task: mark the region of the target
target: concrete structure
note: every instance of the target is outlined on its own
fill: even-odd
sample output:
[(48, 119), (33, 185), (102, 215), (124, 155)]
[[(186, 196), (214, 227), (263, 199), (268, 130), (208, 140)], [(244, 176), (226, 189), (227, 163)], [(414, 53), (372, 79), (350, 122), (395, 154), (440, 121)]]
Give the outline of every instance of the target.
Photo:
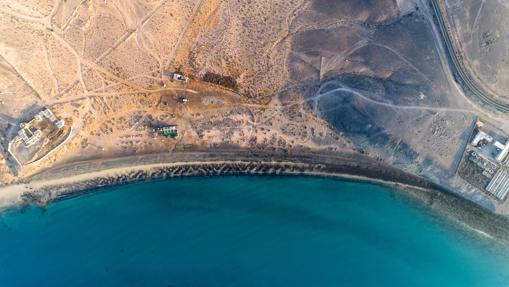
[(40, 140), (42, 136), (42, 132), (39, 130), (33, 127), (28, 124), (22, 124), (22, 128), (18, 131), (18, 135), (23, 141), (27, 147), (31, 146)]
[(498, 199), (500, 200), (504, 200), (507, 195), (509, 191), (509, 174), (505, 168), (500, 168), (495, 175), (486, 188), (487, 191)]
[(474, 138), (471, 143), (473, 146), (478, 148), (486, 153), (498, 162), (500, 163), (506, 158), (509, 153), (509, 140), (504, 144), (496, 140), (485, 132), (481, 130), (479, 130)]
[(50, 120), (52, 122), (58, 121), (57, 120), (57, 119), (51, 110), (47, 109), (46, 109), (42, 111), (37, 115), (43, 116)]
[(464, 158), (458, 170), (458, 174), (471, 185), (501, 201), (505, 200), (509, 192), (509, 141), (507, 136), (494, 126), (486, 125), (479, 121), (476, 124), (476, 129), (469, 146), (467, 146)]
[(507, 143), (504, 145), (500, 144), (499, 142), (495, 142), (495, 146), (499, 149), (500, 149), (500, 151), (496, 159), (498, 160), (496, 161), (502, 162), (507, 156), (509, 152), (509, 142), (505, 142)]
[(42, 122), (45, 118), (56, 125), (58, 129), (62, 127), (66, 124), (63, 120), (58, 120), (51, 110), (45, 109), (35, 115), (33, 119), (27, 123), (23, 123), (19, 126), (22, 128), (18, 131), (18, 135), (23, 141), (28, 148), (37, 142), (42, 138), (42, 131), (36, 128), (36, 123)]
[(55, 124), (58, 129), (59, 127), (59, 129), (64, 127), (65, 125), (65, 121), (61, 119), (62, 120), (58, 120)]
[(183, 75), (178, 73), (174, 73), (173, 76), (173, 80), (179, 80), (177, 81), (187, 82), (188, 80), (188, 78)]
[[(184, 76), (184, 75), (177, 72), (173, 72), (169, 70), (164, 70), (163, 73), (163, 75), (167, 76), (174, 80), (185, 82), (189, 81), (188, 80), (188, 77)], [(163, 85), (165, 85), (164, 83)]]
[(490, 136), (486, 133), (480, 130), (479, 130), (475, 137), (474, 138), (471, 143), (472, 145), (477, 147), (481, 141), (486, 141), (490, 143), (493, 141), (493, 137)]

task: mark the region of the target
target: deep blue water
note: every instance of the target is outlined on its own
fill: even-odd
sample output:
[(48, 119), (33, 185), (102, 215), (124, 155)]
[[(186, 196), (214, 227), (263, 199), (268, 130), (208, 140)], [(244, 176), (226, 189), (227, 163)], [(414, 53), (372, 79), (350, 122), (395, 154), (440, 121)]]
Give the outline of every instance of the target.
[(214, 178), (187, 178), (148, 182), (107, 188), (97, 192), (53, 203), (44, 210), (33, 208), (5, 212), (0, 215), (0, 286), (222, 286), (472, 286), (509, 286), (509, 253), (490, 239), (471, 233), (431, 212), (389, 188), (363, 183), (341, 181), (336, 179), (303, 177), (218, 177)]

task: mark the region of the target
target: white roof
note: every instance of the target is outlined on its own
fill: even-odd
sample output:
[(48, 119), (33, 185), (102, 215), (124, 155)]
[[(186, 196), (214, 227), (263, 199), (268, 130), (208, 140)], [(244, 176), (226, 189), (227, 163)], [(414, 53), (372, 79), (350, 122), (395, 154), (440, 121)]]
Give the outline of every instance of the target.
[(477, 146), (477, 145), (482, 139), (489, 141), (487, 142), (492, 142), (493, 140), (493, 138), (486, 133), (480, 130), (479, 130), (472, 142), (472, 145)]

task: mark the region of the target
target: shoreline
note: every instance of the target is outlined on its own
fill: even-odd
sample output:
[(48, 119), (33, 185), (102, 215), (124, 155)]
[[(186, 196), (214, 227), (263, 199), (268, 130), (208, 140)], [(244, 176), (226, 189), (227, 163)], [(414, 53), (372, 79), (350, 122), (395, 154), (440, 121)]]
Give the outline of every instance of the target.
[(12, 185), (0, 187), (0, 211), (29, 204), (37, 204), (41, 205), (97, 190), (102, 187), (119, 185), (149, 180), (165, 179), (175, 177), (233, 175), (295, 175), (329, 177), (365, 182), (391, 187), (403, 191), (404, 194), (430, 208), (481, 234), (509, 239), (509, 219), (447, 190), (421, 177), (411, 174), (356, 153), (331, 154), (303, 152), (297, 154), (279, 153), (259, 153), (248, 151), (225, 150), (212, 152), (184, 152), (161, 154), (152, 154), (111, 159), (76, 162), (59, 166), (43, 171)]
[(153, 154), (75, 162), (54, 167), (40, 172), (23, 179), (11, 185), (0, 187), (0, 209), (5, 205), (1, 197), (3, 189), (11, 192), (23, 190), (30, 193), (52, 193), (52, 198), (63, 194), (100, 187), (151, 179), (165, 178), (179, 176), (252, 174), (265, 175), (292, 174), (305, 174), (321, 176), (338, 176), (388, 185), (394, 185), (427, 189), (436, 189), (438, 186), (418, 176), (410, 174), (357, 153), (328, 154), (320, 153), (301, 152), (293, 155), (280, 153), (255, 153), (244, 150), (223, 150), (214, 152), (183, 152), (167, 154)]

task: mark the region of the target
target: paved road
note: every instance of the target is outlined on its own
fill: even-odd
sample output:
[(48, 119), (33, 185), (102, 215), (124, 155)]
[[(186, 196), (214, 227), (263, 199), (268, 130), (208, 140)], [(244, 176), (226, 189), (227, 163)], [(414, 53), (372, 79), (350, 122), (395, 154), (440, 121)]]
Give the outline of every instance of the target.
[(509, 104), (507, 104), (497, 100), (495, 95), (483, 88), (466, 70), (459, 53), (455, 49), (449, 31), (448, 26), (440, 8), (440, 2), (443, 0), (431, 0), (431, 5), (436, 16), (442, 39), (445, 44), (446, 52), (447, 53), (452, 65), (450, 65), (451, 69), (452, 69), (456, 79), (463, 88), (467, 94), (470, 94), (475, 97), (484, 104), (497, 110), (505, 113), (509, 113)]

